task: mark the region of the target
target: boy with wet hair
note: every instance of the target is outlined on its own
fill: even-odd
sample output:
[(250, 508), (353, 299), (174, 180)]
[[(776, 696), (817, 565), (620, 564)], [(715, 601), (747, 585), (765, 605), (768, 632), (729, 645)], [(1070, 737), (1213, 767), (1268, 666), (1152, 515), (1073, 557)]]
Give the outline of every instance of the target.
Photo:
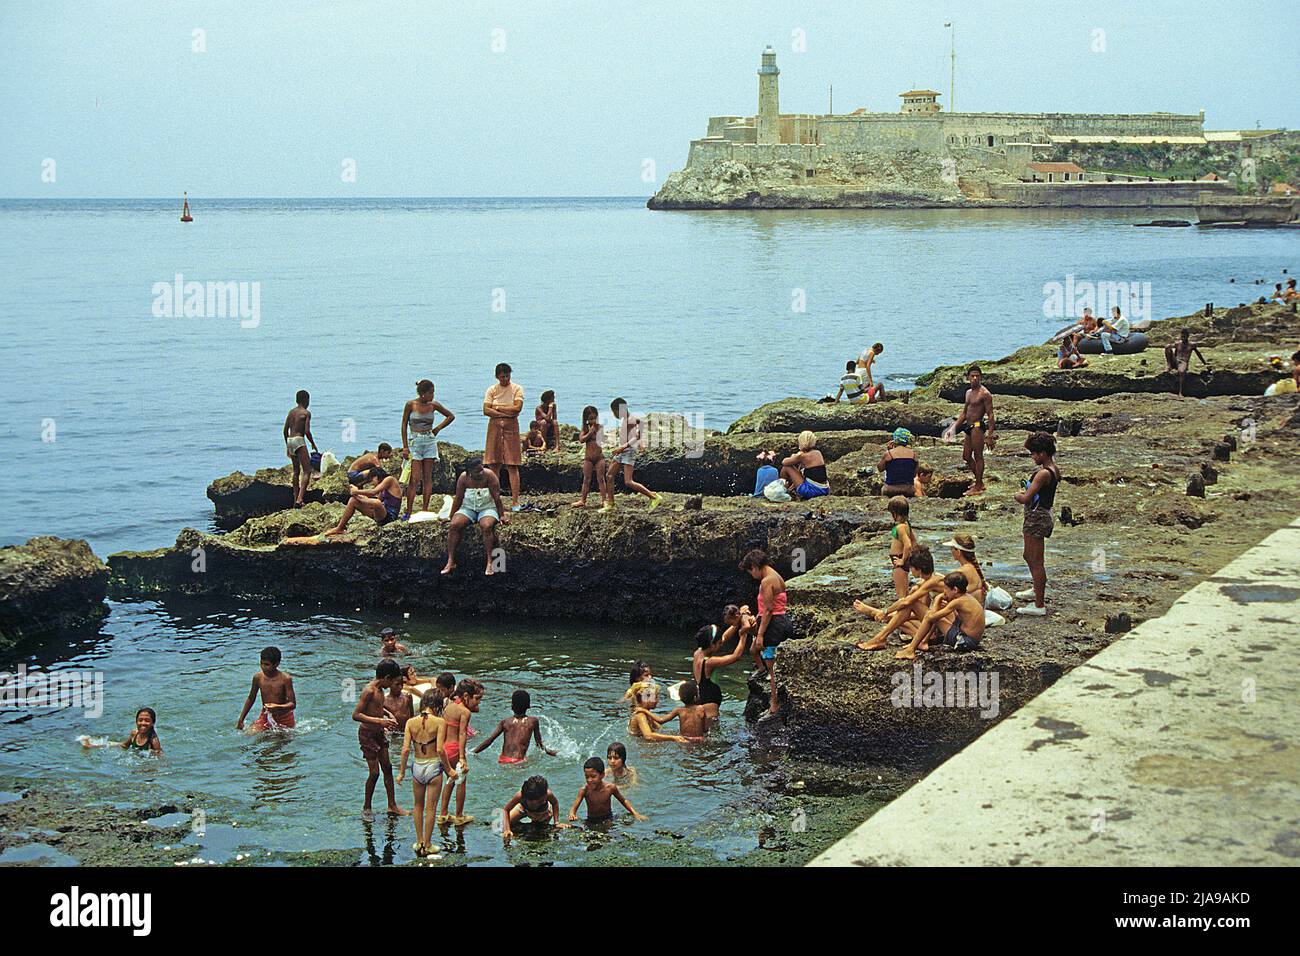
[(508, 846), (513, 835), (511, 826), (524, 818), (536, 825), (553, 825), (559, 828), (567, 828), (568, 824), (560, 822), (560, 809), (557, 798), (549, 788), (548, 780), (540, 775), (535, 775), (524, 781), (519, 792), (503, 807), (503, 843)]
[(511, 704), (513, 716), (502, 720), (493, 731), (473, 752), (476, 756), (493, 743), (498, 736), (504, 735), (501, 753), (498, 760), (500, 764), (520, 763), (526, 759), (529, 747), (533, 739), (549, 756), (557, 756), (556, 751), (546, 747), (542, 741), (539, 718), (526, 715), (532, 703), (528, 692), (521, 689), (513, 692)]
[(604, 780), (605, 766), (601, 758), (593, 757), (585, 762), (583, 767), (586, 784), (579, 792), (571, 808), (568, 819), (575, 822), (578, 818), (578, 809), (585, 800), (587, 807), (587, 824), (612, 820), (612, 800), (616, 799), (636, 820), (643, 821), (649, 819), (636, 811), (623, 795), (617, 786)]
[(895, 654), (896, 659), (909, 660), (915, 659), (917, 650), (928, 651), (931, 632), (951, 620), (939, 641), (945, 645), (951, 646), (958, 651), (967, 651), (977, 648), (985, 630), (984, 608), (981, 603), (966, 593), (967, 576), (959, 571), (954, 571), (943, 577), (944, 593), (933, 609), (921, 620), (919, 629), (910, 644)]
[(709, 720), (704, 708), (699, 702), (699, 690), (695, 680), (687, 680), (680, 686), (679, 693), (681, 704), (662, 717), (651, 713), (650, 718), (660, 726), (674, 719), (679, 720), (679, 733), (687, 739), (702, 739), (707, 731)]
[(296, 701), (291, 675), (280, 670), (281, 652), (277, 647), (269, 646), (260, 653), (260, 670), (253, 676), (251, 688), (236, 725), (237, 730), (243, 731), (245, 719), (260, 691), (263, 706), (261, 713), (247, 732), (252, 733), (281, 728), (294, 728)]
[(885, 624), (870, 641), (860, 642), (855, 645), (858, 649), (871, 651), (885, 649), (890, 634), (901, 628), (907, 633), (913, 632), (943, 588), (943, 576), (936, 573), (932, 555), (928, 547), (917, 543), (902, 566), (917, 583), (903, 596), (885, 608), (879, 609), (859, 600), (853, 603), (854, 610)]
[(397, 654), (403, 654), (408, 652), (408, 648), (399, 642), (395, 630), (390, 627), (386, 627), (380, 632), (381, 648), (381, 654), (385, 657), (391, 657)]
[(389, 657), (378, 662), (375, 678), (363, 690), (354, 709), (353, 719), (360, 724), (358, 731), (359, 746), (368, 766), (369, 773), (366, 784), (362, 820), (373, 823), (372, 798), (381, 770), (384, 777), (389, 816), (403, 816), (411, 813), (396, 804), (394, 779), (385, 732), (398, 729), (398, 722), (384, 707), (386, 692), (403, 684), (403, 675), (397, 663)]

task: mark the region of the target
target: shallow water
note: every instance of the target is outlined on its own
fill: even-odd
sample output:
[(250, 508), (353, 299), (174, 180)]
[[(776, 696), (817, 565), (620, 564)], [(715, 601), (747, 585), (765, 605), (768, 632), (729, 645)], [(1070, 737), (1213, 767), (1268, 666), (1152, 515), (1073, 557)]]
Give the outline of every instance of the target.
[[(76, 710), (29, 713), (0, 710), (0, 775), (114, 785), (123, 804), (153, 806), (192, 792), (218, 799), (221, 807), (206, 812), (206, 833), (187, 841), (204, 861), (233, 862), (243, 853), (263, 862), (282, 862), (303, 851), (338, 851), (350, 863), (411, 861), (414, 826), (409, 818), (390, 824), (383, 818), (382, 779), (375, 798), (380, 821), (368, 827), (359, 820), (366, 766), (359, 752), (350, 696), (374, 671), (381, 620), (285, 608), (269, 618), (245, 609), (189, 604), (117, 603), (100, 636), (82, 645), (48, 647), (26, 660), (29, 670), (95, 669), (104, 673), (104, 715), (95, 720)], [(743, 806), (761, 771), (748, 755), (749, 732), (742, 718), (745, 671), (738, 662), (720, 680), (726, 696), (721, 724), (705, 742), (688, 745), (642, 742), (626, 734), (626, 709), (618, 704), (632, 659), (646, 659), (663, 686), (689, 676), (690, 635), (635, 628), (553, 627), (515, 621), (424, 619), (417, 613), (401, 623), (409, 659), (423, 673), (445, 670), (482, 680), (489, 688), (481, 709), (471, 722), (480, 742), (509, 711), (510, 694), (518, 687), (529, 689), (545, 742), (560, 755), (551, 758), (533, 746), (525, 765), (497, 764), (500, 740), (471, 762), (466, 809), (478, 819), (462, 833), (450, 829), (444, 851), (447, 862), (499, 862), (533, 857), (562, 864), (583, 862), (593, 840), (614, 854), (669, 848), (688, 832), (696, 859), (727, 859), (757, 848), (753, 809)], [(608, 833), (577, 829), (541, 839), (524, 838), (507, 853), (490, 827), (490, 810), (503, 805), (528, 775), (543, 774), (566, 812), (583, 783), (582, 762), (623, 740), (642, 781), (626, 795), (651, 821), (635, 824), (620, 810)], [(298, 729), (247, 736), (233, 728), (263, 646), (280, 646), (298, 698)], [(155, 707), (164, 754), (159, 758), (113, 749), (84, 750), (75, 740), (81, 734), (125, 740), (138, 705)], [(399, 790), (399, 803), (411, 809), (410, 776)], [(185, 822), (182, 817), (153, 821), (162, 826)]]

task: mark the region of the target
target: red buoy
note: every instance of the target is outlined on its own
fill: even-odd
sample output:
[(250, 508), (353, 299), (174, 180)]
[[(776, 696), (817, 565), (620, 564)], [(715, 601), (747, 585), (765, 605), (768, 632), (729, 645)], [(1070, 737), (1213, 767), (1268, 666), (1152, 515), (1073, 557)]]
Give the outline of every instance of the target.
[(187, 191), (184, 195), (183, 209), (180, 221), (183, 222), (192, 222), (192, 217), (188, 206)]

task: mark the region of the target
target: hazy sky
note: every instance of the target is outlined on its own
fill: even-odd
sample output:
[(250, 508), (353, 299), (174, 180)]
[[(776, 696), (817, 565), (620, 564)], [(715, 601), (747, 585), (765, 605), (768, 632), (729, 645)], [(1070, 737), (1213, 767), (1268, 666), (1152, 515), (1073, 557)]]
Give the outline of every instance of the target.
[[(684, 162), (689, 139), (703, 135), (707, 115), (755, 111), (759, 54), (766, 43), (777, 49), (783, 112), (823, 112), (833, 82), (836, 112), (898, 109), (897, 93), (919, 85), (948, 93), (948, 19), (957, 23), (957, 105), (961, 110), (1207, 112), (1207, 128), (1300, 127), (1300, 70), (1290, 1), (1245, 0), (1230, 5), (1162, 0), (1072, 3), (990, 2), (797, 2), (512, 2), (185, 0), (4, 0), (0, 5), (0, 196), (56, 197), (247, 196), (645, 195)], [(344, 159), (355, 160), (356, 182), (342, 180)], [(54, 159), (55, 182), (42, 182), (42, 163)], [(646, 159), (654, 162), (655, 182), (642, 180)], [(806, 51), (793, 51), (800, 30)]]

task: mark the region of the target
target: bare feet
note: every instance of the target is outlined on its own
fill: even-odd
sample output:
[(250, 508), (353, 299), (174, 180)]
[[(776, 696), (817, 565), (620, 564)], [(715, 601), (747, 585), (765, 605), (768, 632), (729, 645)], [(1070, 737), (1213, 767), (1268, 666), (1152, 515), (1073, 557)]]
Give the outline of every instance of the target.
[(491, 576), (495, 574), (492, 561), (489, 559), (484, 572), (485, 576)]
[(362, 812), (361, 817), (364, 822), (370, 823), (374, 821), (375, 817), (372, 809), (366, 807)]
[(577, 508), (586, 507), (586, 501), (584, 500), (573, 502), (571, 506)]
[(444, 568), (440, 573), (443, 575), (449, 575), (455, 570), (456, 566), (454, 562), (449, 560), (447, 564)]
[(963, 496), (976, 496), (981, 494), (986, 490), (984, 485), (981, 483), (975, 483), (967, 491), (963, 493)]
[(855, 645), (859, 650), (870, 651), (885, 649), (887, 645), (887, 641), (882, 638), (875, 638), (869, 641), (859, 642)]
[(390, 806), (387, 812), (388, 816), (393, 817), (411, 815), (411, 811), (409, 811), (397, 806)]
[(909, 647), (896, 652), (895, 659), (904, 660), (914, 660), (916, 655), (914, 651)]

